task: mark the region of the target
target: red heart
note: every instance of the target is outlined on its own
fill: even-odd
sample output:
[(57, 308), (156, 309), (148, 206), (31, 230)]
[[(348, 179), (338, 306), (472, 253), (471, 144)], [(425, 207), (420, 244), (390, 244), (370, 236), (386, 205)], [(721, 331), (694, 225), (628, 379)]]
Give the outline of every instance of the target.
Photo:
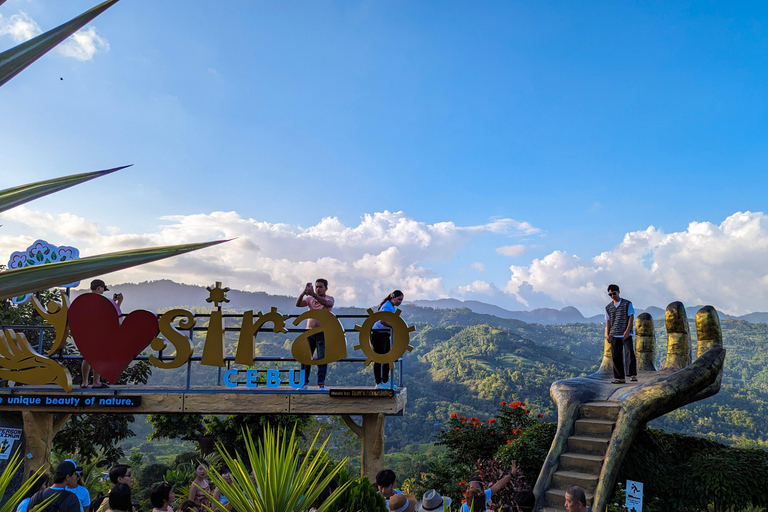
[(116, 307), (109, 299), (97, 293), (85, 293), (76, 298), (69, 307), (68, 316), (69, 328), (76, 345), (84, 359), (109, 383), (114, 383), (132, 360), (146, 348), (159, 331), (158, 319), (154, 313), (144, 310), (136, 310), (127, 315), (121, 325)]

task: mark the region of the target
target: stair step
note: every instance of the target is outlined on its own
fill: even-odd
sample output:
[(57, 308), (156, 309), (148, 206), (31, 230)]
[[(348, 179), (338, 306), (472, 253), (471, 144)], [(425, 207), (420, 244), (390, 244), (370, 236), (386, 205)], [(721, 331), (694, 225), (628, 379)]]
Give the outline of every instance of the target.
[(561, 455), (560, 460), (560, 469), (567, 471), (577, 471), (595, 474), (599, 474), (602, 468), (604, 457), (597, 455), (593, 455), (573, 453), (566, 452)]
[(574, 453), (605, 456), (610, 440), (610, 438), (591, 437), (579, 436), (570, 436), (567, 441), (569, 452)]
[(568, 488), (573, 485), (579, 485), (587, 492), (594, 492), (596, 488), (598, 480), (598, 474), (593, 474), (580, 472), (559, 470), (554, 473), (551, 488), (566, 490)]
[(582, 405), (580, 409), (580, 418), (587, 419), (595, 419), (615, 421), (618, 417), (621, 408), (619, 402), (605, 401), (597, 401), (593, 402), (587, 402)]
[[(549, 507), (549, 509), (555, 509), (564, 510), (565, 498), (565, 490), (555, 489), (550, 489), (545, 494), (545, 507)], [(585, 494), (588, 506), (592, 506), (594, 496), (592, 492), (587, 492), (585, 489)]]
[(575, 421), (574, 435), (583, 436), (610, 437), (615, 425), (615, 422), (611, 420), (589, 419), (579, 419)]

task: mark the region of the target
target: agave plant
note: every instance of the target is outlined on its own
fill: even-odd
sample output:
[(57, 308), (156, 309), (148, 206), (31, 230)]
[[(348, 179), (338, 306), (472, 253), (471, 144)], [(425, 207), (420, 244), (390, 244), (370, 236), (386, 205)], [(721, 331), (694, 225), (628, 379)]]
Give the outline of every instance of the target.
[[(214, 467), (209, 470), (209, 478), (238, 512), (303, 512), (309, 509), (325, 487), (329, 485), (346, 463), (346, 459), (335, 465), (331, 464), (326, 456), (325, 448), (329, 438), (317, 447), (320, 431), (315, 437), (303, 459), (298, 445), (295, 427), (289, 435), (286, 429), (276, 429), (266, 426), (261, 439), (256, 444), (250, 432), (245, 432), (247, 460), (238, 453), (234, 458), (221, 444), (217, 446), (224, 463), (231, 469), (231, 483), (226, 481)], [(321, 512), (329, 510), (334, 501), (341, 495), (349, 484), (348, 482), (336, 489), (317, 510)], [(219, 512), (216, 508), (207, 507), (212, 512)], [(214, 495), (206, 493), (212, 501)]]
[[(20, 502), (32, 486), (36, 479), (45, 472), (46, 468), (42, 466), (22, 484), (17, 491), (0, 506), (0, 512), (14, 512)], [(23, 460), (20, 450), (17, 450), (10, 458), (5, 468), (0, 475), (0, 499), (5, 498), (5, 493), (17, 472), (22, 470)], [(47, 500), (28, 512), (34, 512), (47, 505), (49, 500)]]

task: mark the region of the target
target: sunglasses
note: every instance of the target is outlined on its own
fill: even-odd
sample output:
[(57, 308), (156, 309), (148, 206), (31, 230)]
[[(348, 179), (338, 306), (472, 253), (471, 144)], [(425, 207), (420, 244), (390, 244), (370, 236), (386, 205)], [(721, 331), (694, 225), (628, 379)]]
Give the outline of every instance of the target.
[(618, 295), (619, 292), (608, 292), (608, 295), (611, 296)]

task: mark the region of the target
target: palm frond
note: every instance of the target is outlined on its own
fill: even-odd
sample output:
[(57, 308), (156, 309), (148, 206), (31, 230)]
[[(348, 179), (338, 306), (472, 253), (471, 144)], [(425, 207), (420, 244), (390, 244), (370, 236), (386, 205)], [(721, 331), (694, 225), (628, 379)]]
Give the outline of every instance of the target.
[(131, 166), (133, 164), (110, 169), (66, 176), (20, 186), (0, 191), (0, 212), (4, 211), (41, 197), (73, 186), (117, 171)]
[(119, 0), (107, 0), (64, 24), (4, 52), (0, 54), (0, 87), (24, 69), (111, 6)]
[(111, 253), (72, 260), (10, 270), (0, 273), (0, 300), (57, 286), (71, 282), (183, 254), (222, 243), (229, 240), (222, 240), (209, 242), (141, 249)]

